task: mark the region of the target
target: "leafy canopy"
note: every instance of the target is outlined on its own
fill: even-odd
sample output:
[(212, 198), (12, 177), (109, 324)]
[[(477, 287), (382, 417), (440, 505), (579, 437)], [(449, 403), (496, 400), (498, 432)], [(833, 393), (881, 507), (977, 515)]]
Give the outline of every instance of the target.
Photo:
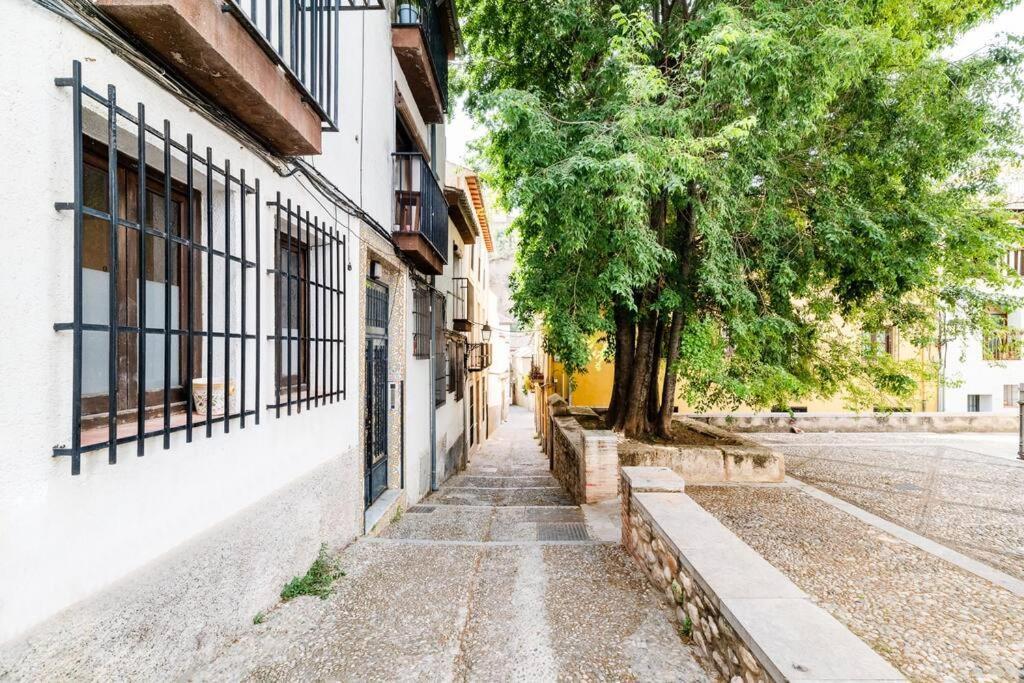
[[(512, 290), (517, 313), (525, 320), (542, 317), (547, 347), (571, 372), (584, 371), (592, 357), (589, 339), (613, 329), (611, 313), (617, 303), (636, 311), (684, 311), (685, 321), (677, 366), (686, 397), (694, 406), (783, 404), (794, 398), (842, 393), (853, 402), (877, 405), (907, 397), (928, 368), (910, 361), (898, 362), (850, 330), (873, 332), (894, 326), (919, 344), (935, 343), (941, 332), (975, 330), (991, 324), (990, 306), (1009, 304), (994, 294), (1011, 276), (1001, 257), (1022, 238), (995, 198), (999, 168), (1016, 160), (1021, 83), (1019, 43), (1011, 37), (993, 49), (953, 62), (940, 54), (963, 32), (1014, 4), (1009, 0), (669, 0), (657, 2), (582, 0), (462, 0), (468, 56), (456, 81), (470, 111), (489, 131), (479, 149), (492, 181), (518, 213), (515, 223), (520, 245)], [(662, 226), (651, 218), (659, 199), (669, 217)]]

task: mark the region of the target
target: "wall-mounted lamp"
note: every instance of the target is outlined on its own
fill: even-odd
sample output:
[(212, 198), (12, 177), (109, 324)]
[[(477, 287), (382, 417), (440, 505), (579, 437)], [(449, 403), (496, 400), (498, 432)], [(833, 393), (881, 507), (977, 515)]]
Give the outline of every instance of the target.
[(382, 266), (380, 262), (375, 260), (370, 261), (369, 275), (370, 279), (376, 281), (381, 279), (382, 275)]

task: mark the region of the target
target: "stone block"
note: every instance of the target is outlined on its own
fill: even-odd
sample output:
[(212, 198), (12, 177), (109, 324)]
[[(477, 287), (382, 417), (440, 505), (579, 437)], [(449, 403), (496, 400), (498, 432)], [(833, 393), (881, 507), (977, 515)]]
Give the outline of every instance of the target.
[(723, 600), (723, 613), (728, 615), (744, 640), (761, 653), (757, 658), (769, 668), (769, 675), (777, 680), (804, 681), (848, 681), (852, 680), (903, 681), (903, 676), (835, 619), (807, 599), (760, 599), (738, 598)]
[(621, 468), (621, 475), (628, 484), (632, 494), (645, 493), (682, 493), (685, 489), (684, 479), (667, 467), (639, 467), (631, 466)]
[(780, 454), (762, 447), (750, 446), (722, 446), (722, 450), (725, 475), (726, 481), (744, 483), (779, 483), (785, 480), (784, 457)]

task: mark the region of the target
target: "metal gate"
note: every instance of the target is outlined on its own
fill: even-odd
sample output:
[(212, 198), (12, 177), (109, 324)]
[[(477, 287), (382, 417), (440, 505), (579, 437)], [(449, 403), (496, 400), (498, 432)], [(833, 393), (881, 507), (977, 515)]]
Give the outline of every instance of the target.
[(368, 281), (366, 291), (366, 338), (365, 361), (366, 395), (365, 430), (365, 507), (371, 506), (387, 488), (388, 462), (388, 349), (387, 328), (389, 308), (389, 295), (387, 287), (377, 282)]

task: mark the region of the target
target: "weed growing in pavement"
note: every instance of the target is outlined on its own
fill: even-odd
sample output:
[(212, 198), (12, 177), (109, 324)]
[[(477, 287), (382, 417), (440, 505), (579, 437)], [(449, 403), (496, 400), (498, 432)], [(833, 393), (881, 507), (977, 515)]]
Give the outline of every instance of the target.
[(266, 615), (262, 612), (258, 612), (253, 618), (253, 624), (258, 625), (263, 623)]
[(304, 576), (295, 576), (283, 589), (280, 597), (285, 601), (304, 595), (312, 595), (325, 599), (330, 595), (334, 581), (345, 575), (328, 555), (326, 542), (321, 547), (317, 557)]

